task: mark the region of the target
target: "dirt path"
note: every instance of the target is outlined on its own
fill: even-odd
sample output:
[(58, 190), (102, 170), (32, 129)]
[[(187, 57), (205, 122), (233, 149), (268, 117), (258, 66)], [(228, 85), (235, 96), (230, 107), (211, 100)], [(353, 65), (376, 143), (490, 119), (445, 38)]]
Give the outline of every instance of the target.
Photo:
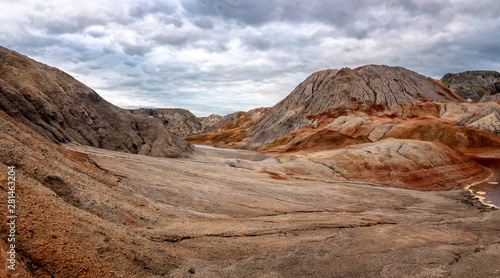
[[(485, 209), (478, 201), (472, 200), (466, 191), (430, 192), (407, 190), (369, 184), (343, 181), (324, 176), (324, 170), (305, 164), (303, 169), (293, 162), (279, 163), (254, 162), (262, 159), (258, 154), (209, 150), (199, 150), (191, 159), (166, 159), (121, 153), (81, 146), (68, 146), (77, 151), (88, 154), (89, 158), (120, 181), (113, 196), (103, 196), (96, 203), (123, 198), (121, 205), (127, 208), (127, 215), (120, 220), (129, 232), (161, 244), (162, 248), (182, 258), (181, 266), (171, 273), (169, 277), (399, 277), (407, 275), (413, 277), (468, 277), (473, 274), (477, 277), (498, 277), (500, 273), (500, 211)], [(113, 215), (103, 215), (112, 221), (119, 222)]]

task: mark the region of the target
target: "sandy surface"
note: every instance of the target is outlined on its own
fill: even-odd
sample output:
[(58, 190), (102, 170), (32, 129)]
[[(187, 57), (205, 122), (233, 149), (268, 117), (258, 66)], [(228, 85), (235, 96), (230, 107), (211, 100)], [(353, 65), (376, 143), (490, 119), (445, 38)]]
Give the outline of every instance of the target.
[[(262, 155), (249, 152), (231, 152), (199, 148), (193, 158), (185, 159), (170, 159), (128, 154), (81, 146), (67, 145), (72, 149), (84, 153), (99, 166), (119, 179), (119, 186), (115, 187), (115, 198), (125, 196), (123, 203), (133, 199), (136, 204), (124, 204), (130, 212), (121, 223), (129, 233), (161, 244), (163, 250), (180, 258), (180, 265), (165, 277), (473, 277), (500, 277), (500, 211), (487, 208), (471, 197), (467, 191), (430, 192), (401, 189), (372, 184), (342, 181), (324, 175), (323, 170), (305, 164), (302, 173), (294, 162), (276, 163), (254, 162), (262, 159)], [(105, 202), (108, 195), (95, 202)]]

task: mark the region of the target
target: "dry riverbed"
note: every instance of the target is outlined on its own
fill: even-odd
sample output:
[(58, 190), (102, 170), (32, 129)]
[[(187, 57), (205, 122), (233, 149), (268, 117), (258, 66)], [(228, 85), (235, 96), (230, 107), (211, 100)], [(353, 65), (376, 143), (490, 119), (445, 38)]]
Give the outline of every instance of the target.
[[(179, 259), (178, 264), (166, 277), (472, 277), (500, 277), (500, 211), (485, 207), (465, 190), (451, 191), (418, 191), (337, 179), (325, 169), (300, 161), (289, 161), (282, 163), (258, 162), (263, 159), (261, 154), (249, 152), (231, 152), (199, 148), (191, 159), (168, 159), (129, 154), (82, 146), (67, 145), (67, 147), (82, 153), (119, 181), (113, 191), (96, 198), (93, 213), (126, 229), (128, 234), (160, 244), (160, 249), (151, 252), (165, 252)], [(115, 211), (104, 212), (101, 204), (115, 202), (119, 204)], [(151, 277), (162, 277), (153, 273)]]

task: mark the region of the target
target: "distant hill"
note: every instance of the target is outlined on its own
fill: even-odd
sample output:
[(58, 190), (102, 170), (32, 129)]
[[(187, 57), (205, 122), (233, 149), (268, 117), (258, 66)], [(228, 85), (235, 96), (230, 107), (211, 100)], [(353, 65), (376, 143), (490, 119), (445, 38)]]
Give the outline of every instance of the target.
[(203, 125), (199, 119), (193, 114), (189, 111), (185, 109), (175, 108), (157, 108), (153, 109), (149, 108), (142, 108), (138, 109), (131, 109), (130, 112), (136, 115), (142, 115), (152, 117), (159, 118), (167, 129), (180, 137), (184, 137), (192, 135), (197, 134), (203, 131)]
[(220, 148), (230, 146), (229, 144), (235, 142), (235, 143), (240, 142), (247, 137), (249, 130), (259, 122), (261, 121), (270, 108), (256, 108), (247, 112), (239, 111), (223, 116), (210, 116), (212, 121), (211, 126), (207, 126), (202, 134), (199, 134), (187, 137), (185, 140), (194, 144), (205, 144), (208, 142), (219, 143)]
[(401, 104), (416, 104), (422, 101), (459, 102), (465, 101), (462, 98), (443, 86), (438, 82), (401, 67), (392, 67), (380, 65), (368, 65), (353, 70), (348, 68), (344, 68), (340, 70), (325, 70), (314, 73), (301, 83), (283, 100), (271, 108), (264, 118), (249, 132), (252, 136), (250, 141), (257, 144), (269, 143), (290, 132), (304, 127), (313, 122), (307, 116), (317, 115), (330, 110), (341, 109), (355, 110), (364, 105), (380, 110), (387, 109), (395, 113), (402, 112)]
[[(469, 99), (475, 101), (481, 101), (485, 97), (492, 96), (500, 93), (500, 73), (495, 71), (487, 71), (483, 70), (481, 71), (467, 71), (459, 73), (449, 73), (443, 76), (441, 80), (444, 84), (465, 99)], [(489, 101), (486, 98), (485, 101)]]
[(0, 110), (5, 111), (8, 115), (52, 141), (60, 143), (73, 142), (113, 150), (156, 156), (176, 157), (187, 156), (193, 151), (193, 146), (182, 140), (167, 130), (159, 120), (145, 117), (134, 116), (128, 111), (113, 105), (102, 98), (94, 91), (64, 72), (56, 68), (45, 65), (13, 51), (0, 46)]
[(219, 122), (222, 118), (222, 116), (216, 114), (212, 114), (206, 117), (200, 117), (198, 118), (202, 125), (203, 129), (204, 132), (209, 130), (213, 125)]
[[(452, 90), (443, 85), (441, 81), (426, 77), (404, 68), (379, 65), (368, 65), (354, 69), (345, 68), (340, 70), (331, 69), (315, 72), (300, 84), (284, 99), (267, 111), (260, 111), (258, 117), (252, 116), (256, 111), (227, 115), (209, 131), (185, 139), (191, 142), (233, 148), (241, 148), (283, 152), (318, 151), (337, 149), (350, 145), (360, 144), (378, 141), (389, 138), (410, 139), (425, 141), (438, 141), (454, 148), (500, 147), (500, 126), (497, 121), (500, 117), (500, 105), (494, 102), (476, 103), (468, 103)], [(255, 119), (250, 123), (247, 119)]]

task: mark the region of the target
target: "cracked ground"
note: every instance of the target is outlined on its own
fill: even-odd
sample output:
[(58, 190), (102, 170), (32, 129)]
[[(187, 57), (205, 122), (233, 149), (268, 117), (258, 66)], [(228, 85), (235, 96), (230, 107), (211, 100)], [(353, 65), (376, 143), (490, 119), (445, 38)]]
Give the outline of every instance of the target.
[[(69, 146), (85, 154), (98, 166), (117, 179), (118, 185), (82, 207), (106, 220), (125, 226), (130, 235), (146, 239), (162, 247), (154, 252), (167, 252), (180, 259), (179, 265), (164, 277), (415, 277), (498, 277), (500, 273), (500, 211), (485, 208), (464, 191), (420, 191), (401, 189), (367, 183), (326, 180), (321, 172), (309, 171), (307, 176), (290, 174), (282, 179), (274, 178), (265, 167), (295, 169), (286, 163), (251, 162), (257, 159), (255, 154), (200, 149), (192, 159), (166, 159), (121, 153), (81, 146)], [(241, 161), (258, 164), (261, 170), (237, 167)]]

